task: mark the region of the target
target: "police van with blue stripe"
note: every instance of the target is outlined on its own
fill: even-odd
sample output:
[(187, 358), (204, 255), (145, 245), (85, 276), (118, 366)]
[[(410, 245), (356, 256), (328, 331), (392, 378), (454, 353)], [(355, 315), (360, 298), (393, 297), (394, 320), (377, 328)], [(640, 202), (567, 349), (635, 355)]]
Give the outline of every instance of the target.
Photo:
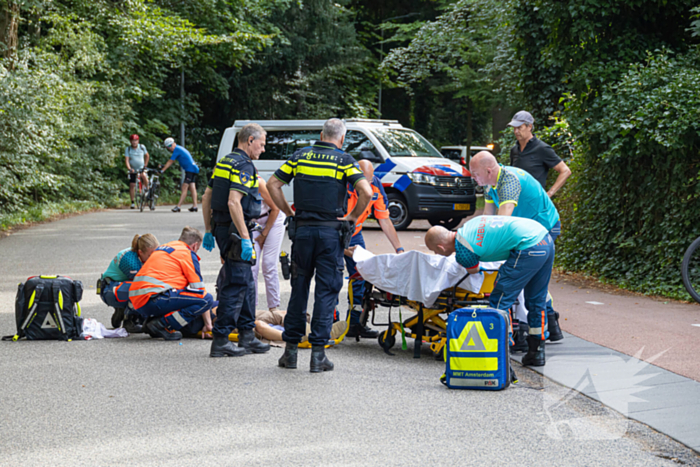
[[(431, 225), (442, 225), (449, 229), (456, 227), (464, 218), (473, 214), (476, 206), (475, 188), (469, 172), (457, 163), (442, 156), (438, 150), (416, 131), (404, 127), (396, 121), (388, 120), (346, 119), (347, 132), (343, 150), (359, 160), (366, 159), (373, 163), (376, 176), (381, 180), (388, 197), (390, 217), (397, 231), (406, 229), (414, 219), (427, 219)], [(217, 160), (230, 153), (237, 145), (237, 134), (247, 123), (258, 123), (268, 132), (265, 151), (255, 163), (261, 177), (266, 180), (297, 150), (311, 145), (319, 139), (325, 120), (279, 120), (259, 121), (237, 120), (232, 127), (225, 130), (218, 151)], [(293, 204), (293, 190), (291, 184), (282, 188), (287, 200)]]

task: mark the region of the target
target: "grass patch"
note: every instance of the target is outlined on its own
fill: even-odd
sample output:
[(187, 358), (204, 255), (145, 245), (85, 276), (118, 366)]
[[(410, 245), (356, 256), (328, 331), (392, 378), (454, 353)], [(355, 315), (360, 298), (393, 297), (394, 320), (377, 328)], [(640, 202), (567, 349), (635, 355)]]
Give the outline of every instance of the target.
[(483, 196), (477, 196), (476, 206), (476, 210), (483, 210), (484, 208), (485, 203), (484, 198)]
[(0, 214), (0, 231), (6, 231), (16, 226), (28, 223), (42, 222), (62, 215), (88, 211), (103, 208), (106, 204), (93, 201), (64, 201), (62, 202), (47, 202), (31, 207), (24, 211), (13, 213), (4, 213)]

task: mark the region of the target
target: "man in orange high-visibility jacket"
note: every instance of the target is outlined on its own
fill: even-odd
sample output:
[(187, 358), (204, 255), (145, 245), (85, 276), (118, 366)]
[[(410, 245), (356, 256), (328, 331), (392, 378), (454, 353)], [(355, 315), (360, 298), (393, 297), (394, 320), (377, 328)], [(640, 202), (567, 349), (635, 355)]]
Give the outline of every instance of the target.
[(196, 253), (201, 245), (203, 236), (196, 228), (184, 227), (179, 240), (159, 246), (142, 267), (130, 287), (129, 298), (137, 314), (147, 320), (145, 328), (152, 337), (161, 337), (167, 340), (182, 339), (181, 329), (212, 308), (213, 298), (205, 289), (200, 269), (199, 258)]

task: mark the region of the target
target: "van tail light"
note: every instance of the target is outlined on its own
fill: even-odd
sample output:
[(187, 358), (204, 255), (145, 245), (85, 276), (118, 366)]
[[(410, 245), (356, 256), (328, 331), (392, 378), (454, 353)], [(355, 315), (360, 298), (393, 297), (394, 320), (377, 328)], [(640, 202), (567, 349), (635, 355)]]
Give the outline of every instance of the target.
[(464, 166), (466, 165), (466, 162), (465, 157), (462, 156), (460, 159), (460, 164)]

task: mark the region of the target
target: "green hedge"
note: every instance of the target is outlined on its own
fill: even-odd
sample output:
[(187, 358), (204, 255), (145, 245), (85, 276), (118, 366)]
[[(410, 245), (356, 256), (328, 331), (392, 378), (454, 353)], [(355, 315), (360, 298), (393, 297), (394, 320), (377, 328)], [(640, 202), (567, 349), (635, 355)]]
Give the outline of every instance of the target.
[(690, 299), (682, 286), (680, 268), (685, 249), (700, 233), (700, 58), (696, 53), (675, 58), (669, 51), (656, 51), (645, 64), (633, 65), (619, 82), (604, 87), (594, 99), (569, 96), (564, 115), (576, 137), (575, 155), (569, 163), (573, 173), (557, 203), (563, 220), (564, 233), (558, 243), (557, 260), (566, 269), (590, 273), (625, 288), (649, 294), (656, 294), (683, 299)]

